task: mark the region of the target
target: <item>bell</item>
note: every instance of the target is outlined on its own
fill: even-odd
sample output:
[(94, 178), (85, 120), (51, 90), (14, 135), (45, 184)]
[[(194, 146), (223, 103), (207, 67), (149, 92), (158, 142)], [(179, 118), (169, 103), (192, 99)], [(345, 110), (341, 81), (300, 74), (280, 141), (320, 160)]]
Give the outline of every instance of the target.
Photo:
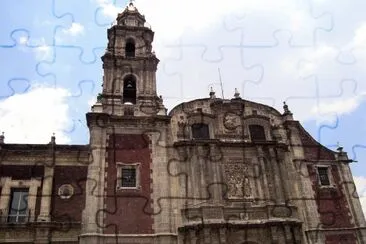
[(127, 85), (127, 88), (133, 88), (133, 86), (131, 81), (129, 81)]

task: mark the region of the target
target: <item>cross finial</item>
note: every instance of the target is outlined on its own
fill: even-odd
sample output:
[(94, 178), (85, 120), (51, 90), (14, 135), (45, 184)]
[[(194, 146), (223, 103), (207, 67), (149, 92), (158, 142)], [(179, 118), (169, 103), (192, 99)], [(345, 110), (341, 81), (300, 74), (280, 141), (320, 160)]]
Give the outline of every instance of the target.
[(136, 0), (128, 0), (131, 2), (129, 4), (130, 6), (134, 4), (132, 3)]

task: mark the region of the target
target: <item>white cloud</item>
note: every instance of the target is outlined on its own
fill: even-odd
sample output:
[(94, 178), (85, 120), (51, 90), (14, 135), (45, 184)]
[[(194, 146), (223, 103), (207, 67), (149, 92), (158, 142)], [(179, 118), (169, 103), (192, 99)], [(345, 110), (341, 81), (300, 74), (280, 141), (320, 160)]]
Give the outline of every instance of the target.
[(43, 60), (48, 59), (51, 55), (52, 51), (51, 47), (45, 44), (43, 44), (38, 47), (34, 49), (34, 50), (36, 57), (37, 60)]
[(37, 143), (44, 144), (49, 142), (52, 132), (56, 134), (57, 143), (69, 143), (70, 139), (66, 133), (66, 132), (70, 127), (70, 122), (68, 117), (69, 107), (66, 102), (66, 98), (70, 95), (67, 90), (59, 88), (55, 89), (42, 86), (34, 86), (27, 93), (21, 94), (16, 94), (4, 100), (0, 101), (0, 130), (5, 132), (5, 139), (7, 143)]
[(122, 8), (117, 6), (113, 4), (111, 0), (95, 0), (97, 4), (102, 10), (103, 15), (104, 15), (109, 18), (114, 19), (116, 18), (118, 13), (121, 12)]
[(363, 101), (365, 99), (365, 95), (360, 95), (349, 98), (348, 98), (341, 100), (334, 100), (333, 102), (329, 102), (325, 103), (325, 102), (319, 104), (319, 106), (315, 107), (312, 108), (311, 112), (315, 114), (323, 114), (336, 113), (337, 115), (341, 115), (345, 114), (350, 113), (356, 110)]
[(19, 43), (23, 45), (26, 45), (28, 42), (28, 38), (25, 36), (23, 36), (19, 38)]
[(365, 47), (366, 43), (366, 22), (363, 22), (355, 31), (355, 33), (352, 44), (356, 47)]
[[(24, 52), (33, 52), (37, 60), (44, 60), (50, 57), (52, 53), (52, 48), (48, 45), (47, 45), (44, 37), (36, 39), (38, 38), (27, 39), (29, 38), (23, 36), (19, 38), (19, 49), (23, 51)], [(30, 45), (33, 48), (29, 48)]]
[(68, 29), (64, 29), (63, 32), (64, 34), (72, 36), (76, 36), (80, 34), (83, 34), (84, 32), (84, 26), (82, 24), (78, 23), (76, 23), (74, 22)]
[[(240, 1), (234, 0), (228, 0), (224, 2), (219, 0), (188, 0), (184, 1), (176, 0), (157, 0), (153, 1), (149, 0), (137, 0), (134, 4), (142, 14), (147, 15), (147, 20), (161, 37), (168, 40), (179, 38), (185, 30), (193, 30), (198, 31), (203, 29), (212, 27), (222, 21), (224, 16), (235, 14), (240, 16), (244, 13), (258, 12), (265, 13), (271, 13), (275, 12), (283, 16), (285, 15), (293, 21), (288, 21), (295, 29), (299, 29), (306, 22), (307, 18), (302, 18), (303, 14), (301, 14), (304, 8), (300, 6), (298, 1), (288, 0), (271, 1), (267, 0), (259, 0), (255, 1), (249, 0), (244, 0)], [(126, 6), (115, 6), (111, 0), (94, 0), (98, 6), (102, 8), (102, 13), (113, 20), (117, 17), (117, 14), (123, 10)], [(296, 15), (293, 13), (297, 10)]]
[(366, 177), (362, 176), (355, 176), (354, 178), (354, 182), (356, 186), (357, 192), (360, 199), (361, 205), (364, 213), (366, 216)]
[(357, 110), (361, 104), (361, 103), (365, 101), (365, 94), (361, 94), (350, 97), (340, 98), (329, 99), (329, 101), (325, 101), (328, 99), (321, 100), (317, 105), (312, 106), (310, 113), (304, 116), (303, 120), (316, 120), (317, 125), (326, 124), (335, 124), (337, 119), (338, 119), (343, 115), (349, 114)]

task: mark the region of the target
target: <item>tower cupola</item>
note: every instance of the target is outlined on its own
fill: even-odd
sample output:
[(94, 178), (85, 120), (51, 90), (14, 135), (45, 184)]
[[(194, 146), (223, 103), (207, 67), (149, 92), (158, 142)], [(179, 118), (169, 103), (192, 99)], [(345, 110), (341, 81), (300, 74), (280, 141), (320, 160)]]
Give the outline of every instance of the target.
[(108, 30), (108, 45), (105, 53), (102, 58), (104, 71), (103, 90), (100, 101), (101, 106), (103, 106), (103, 112), (116, 115), (141, 116), (149, 116), (161, 114), (166, 110), (156, 92), (156, 72), (159, 61), (152, 49), (152, 43), (154, 39), (154, 33), (147, 24), (144, 15), (141, 15), (138, 10), (131, 1), (122, 13), (118, 14), (115, 24)]

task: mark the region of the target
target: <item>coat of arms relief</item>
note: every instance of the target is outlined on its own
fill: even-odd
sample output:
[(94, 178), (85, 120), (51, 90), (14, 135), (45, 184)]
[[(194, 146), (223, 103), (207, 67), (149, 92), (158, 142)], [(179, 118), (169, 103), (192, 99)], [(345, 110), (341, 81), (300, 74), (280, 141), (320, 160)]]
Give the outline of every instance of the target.
[(228, 191), (227, 195), (229, 199), (244, 199), (249, 198), (252, 196), (252, 192), (250, 182), (248, 175), (248, 168), (249, 168), (247, 164), (239, 163), (230, 163), (224, 165), (224, 170), (226, 181), (228, 187)]

